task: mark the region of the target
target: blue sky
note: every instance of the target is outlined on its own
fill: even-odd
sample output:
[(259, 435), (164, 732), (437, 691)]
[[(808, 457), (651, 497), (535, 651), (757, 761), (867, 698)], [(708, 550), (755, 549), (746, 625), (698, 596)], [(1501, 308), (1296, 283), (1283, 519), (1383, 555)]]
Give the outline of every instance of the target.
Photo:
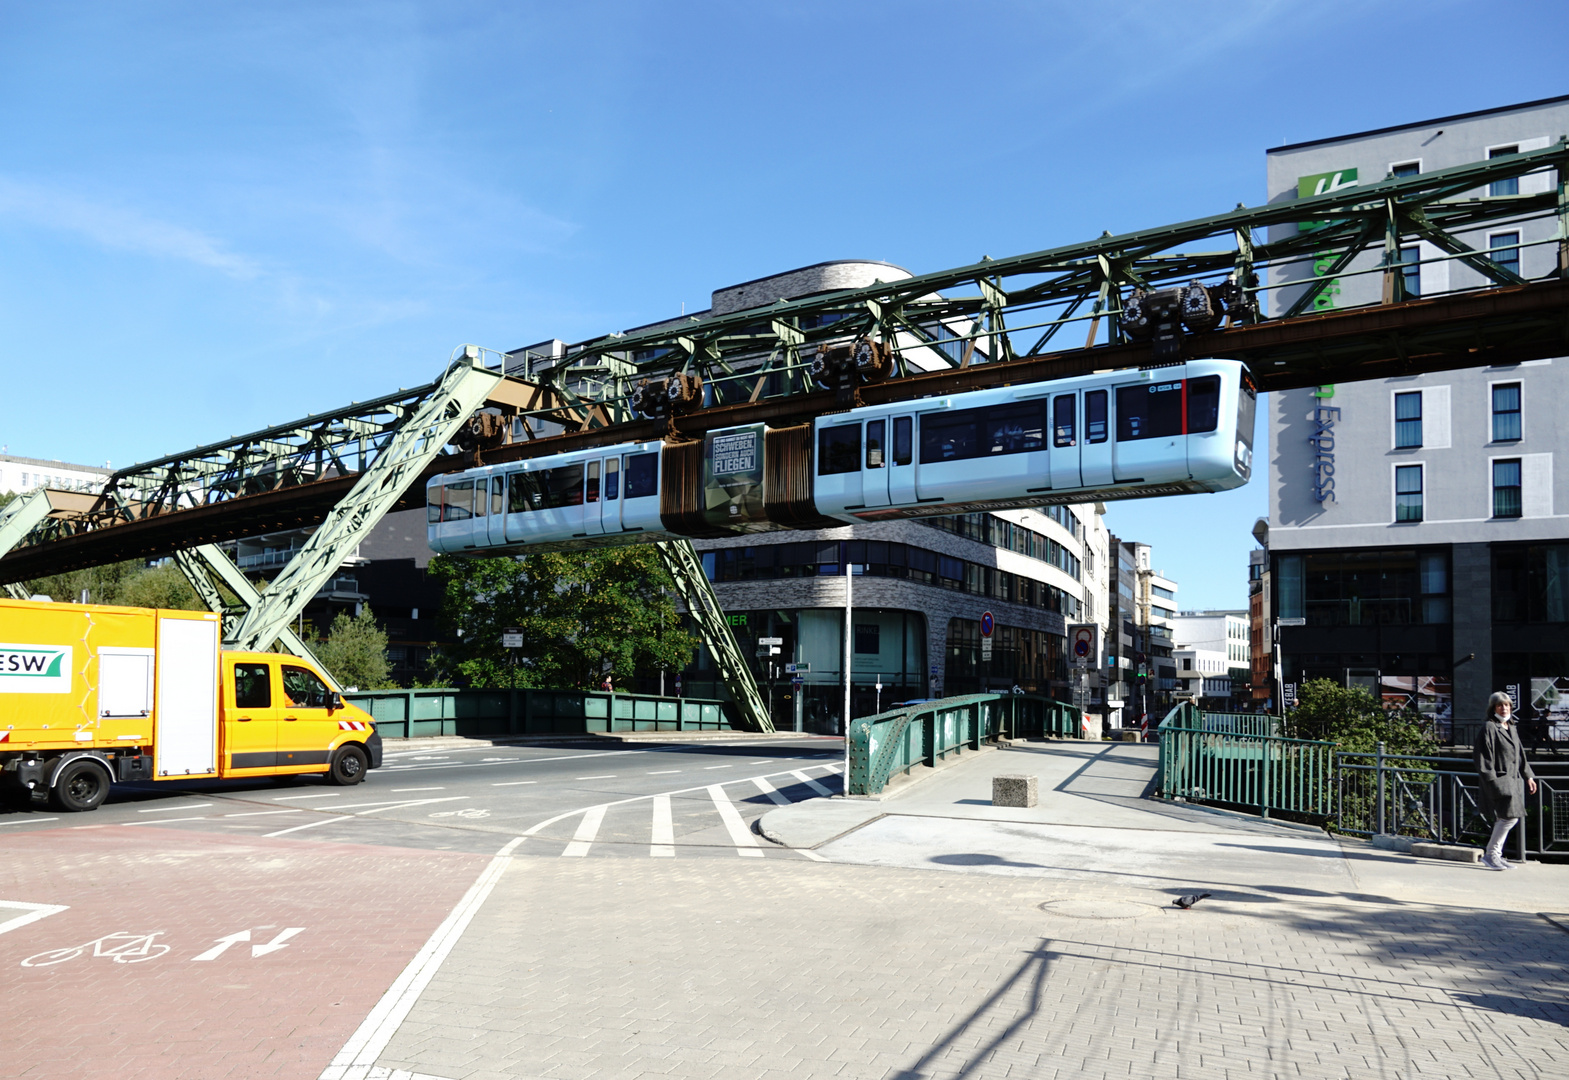
[[(713, 288), (832, 258), (876, 258), (925, 272), (1263, 202), (1266, 147), (1563, 93), (1569, 6), (1538, 3), (1223, 2), (715, 3), (317, 3), (0, 3), (0, 338), (0, 441), (13, 455), (122, 466), (432, 379), (460, 342), (508, 348), (554, 336), (571, 341), (706, 306)], [(1184, 607), (1242, 606), (1251, 523), (1267, 509), (1262, 482), (1234, 493), (1116, 504), (1107, 516), (1114, 532), (1153, 543), (1155, 564), (1180, 582)]]

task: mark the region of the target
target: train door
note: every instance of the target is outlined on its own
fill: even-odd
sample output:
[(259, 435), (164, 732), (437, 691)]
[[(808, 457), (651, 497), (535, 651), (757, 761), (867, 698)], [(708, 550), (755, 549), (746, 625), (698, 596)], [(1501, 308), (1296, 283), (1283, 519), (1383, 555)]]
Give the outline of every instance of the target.
[(896, 506), (917, 504), (915, 467), (914, 460), (914, 419), (911, 415), (891, 418), (891, 435), (889, 449), (888, 488), (890, 504)]
[(601, 532), (608, 535), (620, 534), (623, 530), (621, 515), (622, 499), (619, 455), (604, 458), (601, 467), (600, 490), (600, 512)]
[(866, 421), (864, 437), (863, 502), (868, 507), (889, 506), (890, 471), (888, 457), (888, 422), (885, 418)]
[(1080, 416), (1079, 391), (1053, 394), (1050, 403), (1050, 443), (1049, 447), (1050, 485), (1053, 490), (1074, 489), (1083, 486), (1080, 471)]
[(847, 509), (864, 507), (862, 479), (861, 422), (833, 423), (833, 417), (819, 422), (814, 500), (819, 510), (825, 513), (840, 513)]
[(1110, 396), (1108, 389), (1093, 389), (1080, 392), (1082, 419), (1080, 438), (1080, 473), (1083, 486), (1089, 488), (1105, 486), (1114, 483), (1113, 466), (1113, 443), (1111, 439)]
[(505, 544), (506, 496), (506, 477), (500, 473), (495, 473), (486, 478), (479, 479), (476, 484), (476, 498), (481, 484), (489, 484), (489, 503), (488, 514), (485, 520), (489, 546), (497, 546)]
[(489, 480), (485, 474), (474, 476), (471, 500), (471, 514), (469, 535), (464, 547), (482, 547), (488, 545), (488, 530), (489, 520), (488, 509), (490, 500), (488, 493)]
[(470, 478), (448, 483), (445, 490), (445, 505), (443, 515), (443, 531), (448, 542), (447, 550), (455, 551), (474, 546), (474, 479)]
[(507, 474), (506, 537), (509, 543), (518, 543), (530, 539), (527, 523), (527, 514), (532, 508), (530, 493), (533, 489), (532, 481), (524, 469), (515, 469)]
[(600, 535), (604, 532), (601, 516), (603, 512), (604, 501), (602, 497), (602, 460), (595, 459), (585, 462), (583, 466), (582, 531), (585, 535), (593, 536)]

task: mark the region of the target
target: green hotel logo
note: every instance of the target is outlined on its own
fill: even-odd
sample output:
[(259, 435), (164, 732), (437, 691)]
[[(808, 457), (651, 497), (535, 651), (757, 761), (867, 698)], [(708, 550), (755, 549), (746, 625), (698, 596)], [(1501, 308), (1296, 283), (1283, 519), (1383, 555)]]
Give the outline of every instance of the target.
[[(1299, 177), (1298, 186), (1298, 198), (1306, 198), (1336, 192), (1348, 187), (1356, 186), (1358, 175), (1357, 168), (1351, 168)], [(1299, 232), (1310, 232), (1321, 228), (1330, 223), (1326, 220), (1298, 222)]]
[(0, 644), (0, 693), (70, 693), (72, 677), (70, 660), (72, 651), (71, 646), (56, 646), (29, 644)]

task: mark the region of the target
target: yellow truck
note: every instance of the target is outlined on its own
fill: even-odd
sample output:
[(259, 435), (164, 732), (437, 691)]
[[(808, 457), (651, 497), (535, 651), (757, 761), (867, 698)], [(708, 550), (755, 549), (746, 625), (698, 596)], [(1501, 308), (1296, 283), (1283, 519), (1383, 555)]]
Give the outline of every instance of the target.
[(0, 781), (11, 793), (67, 811), (93, 810), (104, 801), (113, 782), (258, 777), (316, 773), (339, 785), (356, 784), (381, 763), (381, 739), (369, 714), (343, 701), (312, 662), (288, 655), (222, 651), (220, 617), (209, 613), (0, 599)]

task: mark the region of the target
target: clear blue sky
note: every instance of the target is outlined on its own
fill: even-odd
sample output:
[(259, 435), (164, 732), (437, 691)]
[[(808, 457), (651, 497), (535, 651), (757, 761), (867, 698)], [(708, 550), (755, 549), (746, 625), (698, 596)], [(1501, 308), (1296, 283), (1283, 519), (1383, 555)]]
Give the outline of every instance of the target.
[[(16, 455), (121, 466), (432, 379), (460, 342), (508, 348), (553, 336), (572, 341), (706, 306), (712, 288), (831, 258), (876, 258), (924, 272), (1263, 202), (1266, 147), (1564, 93), (1569, 5), (1509, 2), (1084, 2), (504, 3), (149, 3), (0, 4), (0, 442)], [(1242, 606), (1250, 525), (1267, 507), (1258, 481), (1238, 493), (1114, 505), (1107, 521), (1119, 534), (1153, 543), (1155, 564), (1180, 581), (1183, 606)]]

